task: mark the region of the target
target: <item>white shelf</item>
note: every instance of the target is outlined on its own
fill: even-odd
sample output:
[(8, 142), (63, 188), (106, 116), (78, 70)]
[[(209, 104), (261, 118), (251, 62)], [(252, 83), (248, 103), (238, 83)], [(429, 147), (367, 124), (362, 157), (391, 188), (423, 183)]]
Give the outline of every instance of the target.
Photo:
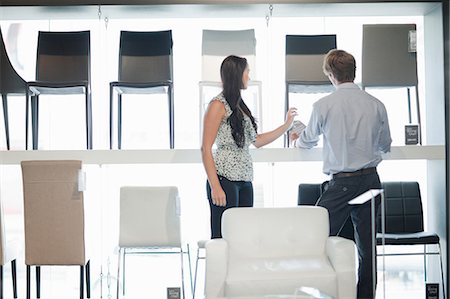
[[(0, 165), (10, 165), (19, 164), (24, 160), (58, 160), (69, 159), (80, 160), (85, 164), (170, 164), (201, 163), (201, 154), (199, 149), (170, 149), (165, 150), (54, 150), (22, 151), (4, 151), (0, 153)], [(254, 162), (288, 162), (311, 161), (322, 161), (322, 148), (305, 149), (283, 148), (263, 148), (261, 149), (251, 149), (252, 156)], [(431, 146), (393, 146), (391, 152), (382, 157), (387, 160), (445, 160), (445, 146), (441, 145)]]

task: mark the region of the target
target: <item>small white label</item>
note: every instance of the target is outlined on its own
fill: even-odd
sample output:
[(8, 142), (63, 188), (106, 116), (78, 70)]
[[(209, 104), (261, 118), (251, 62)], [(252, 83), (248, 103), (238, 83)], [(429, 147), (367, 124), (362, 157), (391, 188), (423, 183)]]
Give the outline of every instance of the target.
[(416, 52), (417, 50), (417, 35), (416, 30), (410, 30), (408, 33), (408, 52)]
[(81, 168), (78, 173), (78, 191), (81, 192), (85, 191), (86, 189), (86, 173)]

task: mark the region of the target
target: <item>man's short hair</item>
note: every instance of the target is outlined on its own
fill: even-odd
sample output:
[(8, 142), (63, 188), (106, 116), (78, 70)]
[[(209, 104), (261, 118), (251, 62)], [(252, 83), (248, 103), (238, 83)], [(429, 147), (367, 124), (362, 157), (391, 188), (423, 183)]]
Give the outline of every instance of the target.
[(356, 67), (356, 63), (354, 57), (349, 53), (343, 50), (331, 49), (327, 54), (324, 59), (323, 66), (323, 71), (326, 75), (333, 74), (336, 80), (340, 82), (353, 82), (355, 78)]

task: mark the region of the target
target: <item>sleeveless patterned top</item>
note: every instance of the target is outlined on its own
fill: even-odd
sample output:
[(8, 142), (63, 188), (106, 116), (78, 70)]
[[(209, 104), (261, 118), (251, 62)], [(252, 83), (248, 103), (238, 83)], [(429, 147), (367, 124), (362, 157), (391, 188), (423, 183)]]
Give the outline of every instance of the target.
[(211, 100), (213, 101), (217, 100), (224, 104), (226, 112), (224, 117), (219, 127), (215, 142), (217, 147), (213, 153), (217, 174), (226, 178), (231, 181), (253, 181), (253, 164), (249, 149), (249, 145), (256, 141), (257, 133), (253, 126), (249, 117), (244, 114), (244, 133), (245, 139), (243, 148), (239, 148), (233, 139), (231, 126), (228, 122), (228, 119), (232, 113), (232, 110), (222, 93)]

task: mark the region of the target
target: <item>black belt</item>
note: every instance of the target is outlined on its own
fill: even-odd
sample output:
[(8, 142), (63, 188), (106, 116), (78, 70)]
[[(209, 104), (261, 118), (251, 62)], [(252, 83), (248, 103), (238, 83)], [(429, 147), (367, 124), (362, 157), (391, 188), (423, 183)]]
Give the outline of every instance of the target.
[(362, 169), (352, 172), (340, 172), (332, 175), (332, 179), (350, 177), (363, 175), (376, 173), (377, 171), (376, 167), (369, 167), (371, 168), (366, 168)]

